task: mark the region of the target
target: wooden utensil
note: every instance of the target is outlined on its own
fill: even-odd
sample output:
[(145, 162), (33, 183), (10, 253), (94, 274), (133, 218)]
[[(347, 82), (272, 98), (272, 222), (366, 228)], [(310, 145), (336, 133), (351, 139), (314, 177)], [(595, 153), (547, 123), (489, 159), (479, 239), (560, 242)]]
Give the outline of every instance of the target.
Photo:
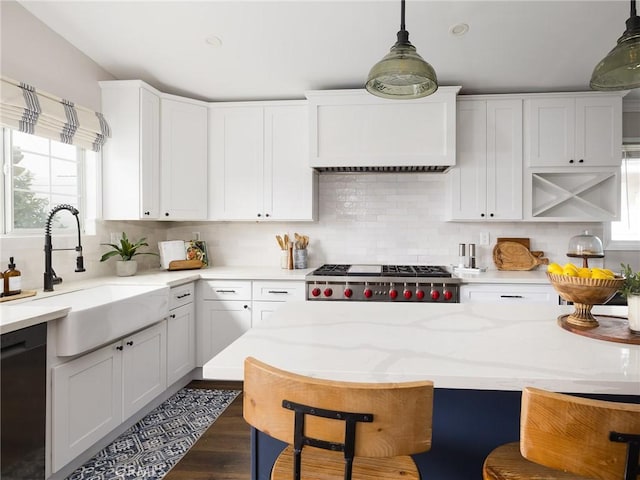
[(517, 242), (504, 241), (496, 244), (493, 251), (493, 256), (494, 262), (498, 270), (505, 270), (516, 271), (531, 270), (542, 264), (545, 265), (549, 263), (548, 258), (542, 258), (532, 255), (528, 248), (522, 244)]

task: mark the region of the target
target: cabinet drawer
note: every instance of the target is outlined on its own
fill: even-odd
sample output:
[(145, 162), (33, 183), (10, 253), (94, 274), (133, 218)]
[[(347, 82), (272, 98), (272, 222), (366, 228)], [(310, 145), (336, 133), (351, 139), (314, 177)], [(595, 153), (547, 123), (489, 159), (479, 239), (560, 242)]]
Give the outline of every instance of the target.
[(476, 285), (472, 286), (462, 285), (460, 291), (460, 299), (461, 303), (491, 303), (514, 304), (539, 303), (558, 305), (558, 295), (551, 285), (524, 285), (520, 286), (509, 284), (496, 284), (494, 285)]
[(171, 310), (194, 301), (194, 296), (195, 291), (193, 283), (188, 284), (172, 288), (171, 287), (170, 294), (170, 298), (169, 309)]
[(204, 300), (251, 300), (251, 281), (213, 280), (215, 281), (200, 281), (200, 288), (201, 298)]
[(282, 301), (305, 300), (305, 282), (279, 281), (271, 281), (269, 282), (257, 281), (253, 283), (253, 301)]

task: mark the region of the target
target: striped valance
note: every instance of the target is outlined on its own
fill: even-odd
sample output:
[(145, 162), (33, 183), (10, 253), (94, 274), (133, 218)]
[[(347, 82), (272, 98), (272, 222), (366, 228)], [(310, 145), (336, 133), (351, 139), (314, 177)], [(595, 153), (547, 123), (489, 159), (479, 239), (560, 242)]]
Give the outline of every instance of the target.
[(45, 92), (39, 91), (29, 85), (2, 77), (0, 87), (0, 124), (23, 132), (33, 134), (95, 151), (99, 151), (110, 135), (110, 129), (102, 114), (76, 105), (69, 101)]

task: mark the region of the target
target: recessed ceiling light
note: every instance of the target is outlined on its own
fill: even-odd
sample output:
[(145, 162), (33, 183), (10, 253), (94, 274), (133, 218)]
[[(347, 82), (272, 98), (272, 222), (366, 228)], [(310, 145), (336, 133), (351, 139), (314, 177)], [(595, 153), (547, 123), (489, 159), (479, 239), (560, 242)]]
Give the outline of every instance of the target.
[(209, 35), (205, 40), (205, 42), (209, 45), (213, 47), (218, 47), (222, 46), (222, 42), (221, 38), (215, 35)]
[(469, 31), (469, 25), (465, 23), (460, 23), (450, 27), (449, 31), (452, 35), (457, 36), (461, 36), (465, 34)]

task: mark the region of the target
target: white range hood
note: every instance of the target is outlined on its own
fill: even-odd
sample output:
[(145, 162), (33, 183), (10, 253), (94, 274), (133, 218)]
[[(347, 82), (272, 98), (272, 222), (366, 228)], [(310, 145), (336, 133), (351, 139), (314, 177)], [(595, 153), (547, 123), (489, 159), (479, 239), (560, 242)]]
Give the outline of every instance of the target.
[(331, 90), (306, 92), (310, 107), (310, 166), (321, 172), (420, 172), (443, 173), (456, 163), (456, 98), (461, 86), (439, 87), (437, 92), (427, 97), (411, 100), (389, 100), (373, 96), (364, 90)]

